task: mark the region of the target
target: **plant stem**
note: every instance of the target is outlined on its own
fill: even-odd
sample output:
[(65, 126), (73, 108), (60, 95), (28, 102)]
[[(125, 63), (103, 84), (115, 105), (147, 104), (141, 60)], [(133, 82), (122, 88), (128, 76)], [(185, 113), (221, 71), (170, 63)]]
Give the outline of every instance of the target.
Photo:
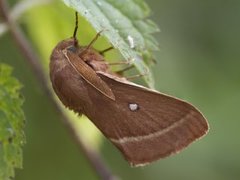
[[(53, 1), (54, 0), (43, 0), (39, 1), (35, 0), (23, 0), (25, 1), (21, 1), (16, 4), (11, 10), (11, 12), (9, 12), (9, 16), (12, 20), (16, 21), (21, 17), (23, 13), (35, 6), (44, 5), (42, 4), (47, 4)], [(4, 23), (0, 23), (0, 36), (4, 34), (4, 33), (8, 31), (8, 26)]]
[(117, 177), (112, 174), (97, 152), (89, 145), (83, 142), (79, 136), (78, 136), (73, 124), (72, 124), (70, 119), (66, 116), (61, 107), (55, 100), (51, 92), (47, 78), (41, 65), (39, 57), (37, 56), (32, 47), (19, 27), (15, 22), (9, 15), (9, 10), (8, 5), (6, 0), (0, 0), (0, 14), (5, 22), (8, 26), (10, 33), (19, 49), (20, 49), (27, 62), (31, 67), (39, 82), (41, 87), (45, 92), (56, 111), (60, 116), (64, 124), (67, 128), (72, 136), (72, 137), (82, 152), (86, 157), (93, 168), (101, 179), (108, 180), (117, 179)]

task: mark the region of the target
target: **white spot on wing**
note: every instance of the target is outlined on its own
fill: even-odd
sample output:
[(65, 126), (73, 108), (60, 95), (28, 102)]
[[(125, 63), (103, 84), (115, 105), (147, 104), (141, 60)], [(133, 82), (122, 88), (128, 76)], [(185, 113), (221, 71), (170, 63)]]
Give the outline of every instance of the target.
[(134, 111), (138, 110), (139, 107), (138, 104), (134, 103), (130, 103), (129, 105), (129, 109), (132, 111)]

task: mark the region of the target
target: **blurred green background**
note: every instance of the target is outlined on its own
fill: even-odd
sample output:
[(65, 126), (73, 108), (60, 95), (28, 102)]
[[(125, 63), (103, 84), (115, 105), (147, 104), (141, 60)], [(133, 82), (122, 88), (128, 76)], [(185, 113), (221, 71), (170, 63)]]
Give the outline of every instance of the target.
[[(151, 17), (159, 25), (162, 32), (155, 36), (160, 44), (161, 51), (156, 53), (157, 59), (157, 65), (152, 68), (155, 76), (157, 90), (187, 100), (199, 108), (208, 119), (210, 126), (210, 131), (206, 137), (194, 143), (188, 148), (180, 153), (142, 168), (131, 168), (123, 159), (118, 151), (102, 136), (96, 135), (96, 146), (113, 172), (123, 179), (133, 179), (190, 180), (235, 180), (240, 179), (240, 61), (240, 20), (240, 0), (221, 1), (213, 0), (209, 1), (191, 0), (149, 0), (147, 1), (153, 12)], [(0, 36), (0, 60), (13, 66), (15, 75), (24, 85), (22, 92), (25, 97), (24, 109), (27, 121), (25, 129), (26, 133), (27, 143), (24, 147), (24, 169), (16, 171), (16, 180), (60, 180), (89, 179), (93, 180), (98, 178), (67, 132), (58, 115), (51, 106), (49, 100), (39, 88), (38, 82), (8, 33)], [(25, 13), (19, 21), (25, 33), (42, 59), (44, 68), (48, 71), (49, 56), (56, 43), (63, 39), (71, 36), (74, 24), (73, 11), (60, 2), (50, 4), (33, 8)], [(80, 19), (80, 30), (78, 34), (82, 44), (87, 44), (96, 33), (85, 20)], [(103, 49), (109, 45), (101, 38), (95, 46), (99, 49)], [(89, 123), (85, 128), (88, 132)], [(90, 134), (97, 134), (93, 130)], [(80, 122), (85, 120), (79, 119)]]

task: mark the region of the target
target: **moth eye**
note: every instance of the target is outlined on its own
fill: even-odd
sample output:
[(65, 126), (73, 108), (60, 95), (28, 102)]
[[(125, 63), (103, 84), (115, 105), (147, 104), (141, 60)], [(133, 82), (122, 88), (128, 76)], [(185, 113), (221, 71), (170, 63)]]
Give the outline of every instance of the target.
[(138, 104), (134, 103), (129, 103), (129, 109), (132, 111), (137, 111), (139, 108)]
[(75, 53), (77, 50), (77, 48), (73, 46), (71, 46), (67, 48), (67, 50)]

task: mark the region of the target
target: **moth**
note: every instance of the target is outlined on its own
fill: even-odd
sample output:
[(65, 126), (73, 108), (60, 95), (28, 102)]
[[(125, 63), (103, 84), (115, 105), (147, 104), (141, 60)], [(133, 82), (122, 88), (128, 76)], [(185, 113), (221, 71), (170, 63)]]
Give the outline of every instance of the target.
[(77, 21), (73, 37), (59, 42), (52, 52), (50, 60), (50, 77), (54, 91), (65, 106), (79, 114), (85, 114), (100, 130), (120, 151), (128, 162), (133, 166), (142, 166), (157, 160), (178, 152), (208, 132), (208, 123), (204, 116), (192, 105), (184, 101), (133, 83), (122, 77), (113, 73), (110, 69), (102, 54), (95, 50), (92, 46), (99, 34), (94, 39), (88, 46), (80, 46), (76, 38), (77, 26)]

